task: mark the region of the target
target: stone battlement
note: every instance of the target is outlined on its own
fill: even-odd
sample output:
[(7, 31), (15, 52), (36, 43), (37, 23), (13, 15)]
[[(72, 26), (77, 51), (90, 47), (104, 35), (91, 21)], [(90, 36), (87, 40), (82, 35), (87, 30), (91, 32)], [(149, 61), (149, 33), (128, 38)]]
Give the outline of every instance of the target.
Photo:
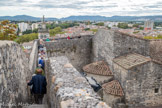
[(102, 102), (100, 97), (95, 93), (87, 81), (72, 65), (69, 61), (67, 57), (63, 56), (58, 56), (60, 57), (56, 57), (50, 58), (50, 63), (49, 61), (50, 66), (49, 75), (51, 76), (47, 76), (48, 79), (50, 83), (48, 86), (49, 90), (50, 90), (49, 94), (51, 98), (50, 99), (51, 106), (55, 107), (56, 108), (77, 108), (81, 107), (88, 108), (110, 108), (105, 104), (107, 103)]

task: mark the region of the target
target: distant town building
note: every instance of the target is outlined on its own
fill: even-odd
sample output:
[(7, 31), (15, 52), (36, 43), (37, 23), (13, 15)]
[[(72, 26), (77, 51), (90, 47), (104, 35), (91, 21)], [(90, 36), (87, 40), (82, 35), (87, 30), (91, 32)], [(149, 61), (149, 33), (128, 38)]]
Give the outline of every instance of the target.
[(28, 50), (32, 49), (33, 45), (33, 42), (32, 41), (30, 42), (23, 43), (23, 45), (24, 49)]
[(28, 23), (20, 22), (22, 23), (18, 23), (18, 26), (21, 32), (23, 32), (32, 28), (30, 26)]
[(106, 22), (105, 21), (104, 26), (112, 27), (110, 28), (117, 27), (119, 22)]
[(37, 29), (38, 29), (39, 24), (37, 23), (33, 23), (31, 27), (32, 27), (32, 30)]
[(42, 23), (38, 25), (38, 38), (41, 39), (49, 38), (50, 36), (49, 32), (46, 28), (46, 24), (44, 20), (44, 16), (43, 15), (42, 22)]
[(147, 30), (145, 31), (149, 30), (153, 30), (153, 28), (154, 22), (150, 20), (146, 21), (145, 20), (144, 26), (144, 30)]

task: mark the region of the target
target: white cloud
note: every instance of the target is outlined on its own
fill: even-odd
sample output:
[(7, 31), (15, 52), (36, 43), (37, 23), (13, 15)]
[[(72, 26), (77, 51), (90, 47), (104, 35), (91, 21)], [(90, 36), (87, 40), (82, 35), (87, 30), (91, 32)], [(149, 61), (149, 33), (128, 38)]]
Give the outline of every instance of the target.
[(162, 15), (161, 10), (162, 12), (162, 4), (161, 0), (154, 0), (150, 1), (146, 0), (120, 0), (0, 0), (0, 15), (3, 16), (10, 15), (8, 16), (20, 15), (24, 14), (33, 16), (40, 17), (44, 14), (47, 17), (56, 17), (58, 18), (65, 17), (73, 15), (100, 15), (105, 16), (122, 15), (134, 15), (138, 16), (151, 15)]

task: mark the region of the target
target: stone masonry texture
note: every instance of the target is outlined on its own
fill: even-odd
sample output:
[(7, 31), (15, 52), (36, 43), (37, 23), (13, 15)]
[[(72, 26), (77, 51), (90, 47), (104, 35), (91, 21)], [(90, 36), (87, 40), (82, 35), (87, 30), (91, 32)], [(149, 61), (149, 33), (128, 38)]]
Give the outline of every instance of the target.
[(28, 94), (27, 91), (27, 85), (26, 83), (27, 79), (29, 80), (31, 73), (29, 69), (29, 61), (26, 57), (23, 51), (22, 50), (20, 45), (14, 42), (8, 41), (0, 41), (0, 103), (2, 108), (10, 108), (14, 107), (18, 108), (22, 106), (21, 105), (26, 103), (27, 101)]
[(92, 48), (94, 49), (92, 49), (93, 61), (106, 60), (106, 61), (110, 66), (111, 69), (113, 69), (112, 64), (113, 66), (113, 61), (112, 63), (113, 58), (117, 57), (130, 53), (137, 53), (145, 56), (149, 56), (150, 54), (149, 50), (150, 42), (149, 40), (140, 39), (135, 37), (120, 33), (116, 31), (100, 29), (94, 37), (92, 43), (93, 41)]
[(67, 56), (70, 61), (77, 70), (82, 71), (82, 67), (85, 66), (85, 65), (90, 63), (91, 59), (92, 40), (92, 36), (82, 36), (84, 37), (75, 38), (68, 40), (64, 39), (60, 39), (53, 42), (46, 42), (45, 44), (47, 51), (47, 53), (48, 57), (61, 56)]
[(49, 85), (48, 86), (49, 90), (50, 88), (50, 95), (49, 93), (50, 98), (51, 108), (109, 108), (105, 103), (101, 101), (100, 97), (95, 93), (87, 81), (72, 65), (69, 61), (67, 57), (63, 56), (58, 56), (60, 57), (56, 57), (50, 58), (49, 64), (50, 64), (49, 70), (50, 76), (47, 76)]
[[(148, 40), (137, 37), (127, 34), (122, 33), (118, 31), (106, 30), (99, 30), (92, 40), (92, 61), (96, 61), (105, 60), (108, 64), (110, 68), (114, 75), (115, 80), (118, 80), (122, 86), (125, 97), (125, 101), (126, 105), (130, 108), (146, 107), (150, 107), (157, 106), (161, 105), (162, 97), (162, 84), (161, 80), (162, 76), (162, 62), (161, 64), (162, 41), (160, 40)], [(128, 56), (126, 55), (131, 54), (135, 53), (141, 55), (150, 59), (150, 62), (142, 63), (138, 65), (134, 64), (137, 62), (133, 61), (132, 62), (132, 67), (130, 66), (130, 69), (123, 68), (120, 64), (117, 64), (113, 62), (114, 59), (123, 56)], [(127, 66), (131, 64), (127, 62)], [(126, 65), (126, 61), (125, 64), (123, 63), (125, 65)]]

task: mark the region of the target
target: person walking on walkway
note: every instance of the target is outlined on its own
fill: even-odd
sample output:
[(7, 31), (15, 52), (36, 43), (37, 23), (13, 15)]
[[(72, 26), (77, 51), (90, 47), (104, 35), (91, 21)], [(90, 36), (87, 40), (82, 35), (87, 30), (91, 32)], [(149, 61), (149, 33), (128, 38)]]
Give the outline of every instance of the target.
[(42, 70), (41, 69), (37, 69), (37, 74), (34, 76), (33, 76), (31, 81), (28, 81), (28, 85), (31, 86), (32, 84), (33, 88), (32, 86), (32, 91), (34, 95), (35, 103), (38, 104), (42, 104), (42, 99), (43, 101), (44, 94), (46, 94), (46, 88), (47, 84), (45, 76), (42, 75)]
[(45, 66), (43, 57), (41, 57), (40, 61), (39, 59), (39, 64), (41, 64), (41, 67), (44, 71), (44, 64)]
[(37, 74), (37, 70), (40, 69), (42, 70), (42, 75), (45, 76), (44, 70), (41, 68), (41, 64), (38, 64), (38, 66), (35, 71), (35, 74)]

